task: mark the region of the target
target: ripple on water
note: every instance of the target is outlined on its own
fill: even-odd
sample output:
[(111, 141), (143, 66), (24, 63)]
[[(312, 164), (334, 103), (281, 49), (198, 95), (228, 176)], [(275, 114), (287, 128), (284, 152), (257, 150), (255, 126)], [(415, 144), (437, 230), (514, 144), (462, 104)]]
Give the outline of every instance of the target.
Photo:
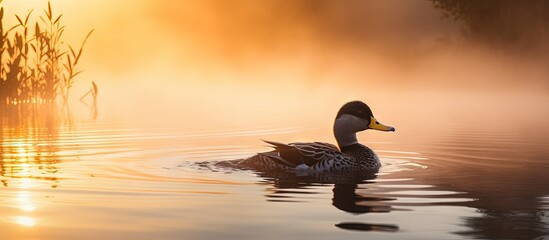
[[(306, 133), (300, 128), (241, 128), (229, 130), (193, 130), (173, 128), (115, 128), (106, 124), (103, 128), (94, 126), (59, 131), (55, 137), (49, 135), (42, 141), (14, 138), (3, 139), (3, 167), (13, 169), (17, 174), (4, 174), (0, 180), (10, 186), (0, 194), (1, 209), (13, 212), (21, 210), (10, 200), (19, 201), (21, 191), (36, 198), (37, 215), (51, 207), (48, 218), (66, 217), (74, 221), (82, 221), (91, 216), (101, 216), (98, 221), (114, 225), (113, 216), (117, 214), (131, 220), (136, 216), (152, 220), (141, 226), (154, 226), (158, 222), (183, 222), (173, 229), (210, 231), (210, 225), (221, 226), (228, 225), (269, 232), (298, 226), (301, 234), (320, 233), (343, 238), (386, 237), (390, 235), (345, 235), (342, 230), (389, 233), (412, 238), (420, 233), (448, 233), (439, 238), (451, 238), (468, 231), (477, 234), (486, 228), (493, 228), (492, 222), (502, 222), (507, 218), (527, 220), (533, 227), (548, 223), (549, 195), (545, 193), (538, 197), (539, 188), (547, 181), (533, 181), (543, 179), (539, 174), (542, 168), (520, 172), (522, 168), (517, 168), (517, 158), (523, 164), (539, 164), (544, 155), (534, 148), (531, 142), (518, 140), (514, 146), (513, 135), (484, 134), (474, 137), (471, 132), (451, 132), (458, 137), (446, 136), (435, 138), (431, 144), (405, 145), (383, 141), (372, 142), (383, 163), (383, 167), (378, 174), (353, 178), (346, 176), (313, 176), (275, 175), (250, 171), (239, 171), (215, 168), (213, 162), (246, 157), (266, 149), (258, 139), (291, 139)], [(511, 204), (501, 204), (500, 199), (514, 202), (516, 206), (529, 206), (510, 214), (503, 214)], [(518, 171), (522, 175), (508, 174), (514, 178), (509, 179), (493, 174), (503, 169)], [(77, 210), (82, 218), (74, 219), (64, 209)], [(505, 149), (511, 146), (529, 148), (514, 154), (515, 148)], [(86, 222), (92, 227), (105, 229), (91, 222)], [(41, 186), (35, 181), (52, 183)], [(331, 226), (338, 231), (331, 231), (325, 226)], [(509, 197), (508, 188), (515, 194)], [(39, 227), (45, 221), (36, 221)]]

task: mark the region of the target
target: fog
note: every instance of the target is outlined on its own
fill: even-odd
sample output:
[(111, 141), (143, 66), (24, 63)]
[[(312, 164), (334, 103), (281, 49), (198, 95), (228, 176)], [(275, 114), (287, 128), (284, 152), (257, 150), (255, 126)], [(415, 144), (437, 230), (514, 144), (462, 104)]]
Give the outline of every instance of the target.
[[(51, 2), (55, 9), (63, 13), (69, 41), (79, 43), (89, 29), (96, 29), (85, 50), (82, 68), (86, 70), (75, 87), (75, 98), (88, 90), (91, 80), (99, 85), (99, 118), (106, 120), (147, 119), (155, 123), (172, 121), (193, 124), (212, 124), (220, 121), (238, 124), (285, 124), (290, 121), (329, 123), (340, 105), (349, 100), (360, 99), (370, 103), (376, 115), (385, 116), (393, 121), (414, 118), (418, 115), (441, 114), (451, 122), (458, 116), (485, 113), (496, 119), (516, 115), (534, 119), (544, 119), (549, 111), (545, 104), (549, 89), (548, 53), (545, 44), (528, 44), (535, 41), (508, 42), (476, 37), (467, 21), (444, 17), (444, 11), (433, 6), (433, 2), (420, 0), (359, 1), (355, 0), (335, 1), (321, 0), (265, 1), (243, 0), (232, 1), (214, 0), (158, 1), (77, 1), (60, 0)], [(24, 0), (25, 5), (6, 0), (3, 4), (23, 12), (31, 6), (37, 9), (44, 8), (44, 2)], [(545, 19), (528, 19), (533, 26), (546, 24)], [(521, 38), (539, 38), (548, 36), (529, 34)]]

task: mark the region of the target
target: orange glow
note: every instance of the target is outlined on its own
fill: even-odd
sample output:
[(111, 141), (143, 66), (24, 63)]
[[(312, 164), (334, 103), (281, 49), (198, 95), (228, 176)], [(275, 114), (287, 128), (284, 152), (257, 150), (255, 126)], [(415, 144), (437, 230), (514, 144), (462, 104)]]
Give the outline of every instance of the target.
[(36, 221), (32, 218), (24, 216), (19, 216), (15, 218), (15, 222), (20, 225), (27, 227), (32, 227), (36, 225)]
[[(78, 48), (89, 31), (94, 29), (84, 48), (78, 71), (83, 70), (71, 87), (66, 111), (34, 115), (18, 109), (34, 109), (47, 105), (63, 105), (41, 94), (30, 96), (15, 92), (0, 106), (0, 226), (2, 239), (63, 239), (120, 237), (126, 239), (171, 237), (160, 231), (172, 232), (182, 239), (193, 239), (193, 234), (220, 233), (226, 229), (252, 229), (258, 233), (288, 227), (276, 222), (312, 220), (303, 227), (318, 227), (321, 234), (329, 233), (329, 222), (339, 217), (355, 221), (395, 221), (404, 229), (395, 233), (419, 236), (414, 225), (418, 225), (421, 233), (431, 233), (430, 225), (420, 224), (415, 215), (416, 211), (442, 225), (451, 224), (433, 213), (458, 219), (456, 226), (465, 228), (486, 223), (483, 219), (467, 222), (465, 211), (480, 215), (507, 211), (476, 211), (482, 200), (515, 199), (538, 196), (521, 193), (538, 181), (511, 181), (514, 177), (543, 169), (525, 162), (545, 158), (547, 148), (535, 144), (546, 143), (549, 94), (548, 49), (508, 49), (471, 39), (462, 22), (446, 18), (429, 1), (395, 0), (375, 1), (257, 0), (50, 0), (55, 15), (63, 14), (64, 35), (63, 43)], [(374, 179), (357, 183), (355, 188), (336, 191), (326, 182), (310, 184), (306, 178), (298, 178), (297, 189), (278, 187), (290, 183), (250, 172), (216, 170), (210, 162), (242, 158), (267, 149), (259, 139), (287, 142), (321, 141), (335, 143), (332, 128), (338, 108), (350, 100), (362, 100), (370, 105), (376, 119), (398, 129), (395, 134), (369, 130), (358, 134), (359, 140), (376, 150), (386, 167)], [(32, 9), (30, 32), (49, 0), (3, 0), (4, 26), (7, 30), (18, 23), (14, 15), (24, 16)], [(378, 214), (334, 214), (337, 193), (343, 193), (343, 203), (359, 206), (368, 199), (383, 198), (390, 202), (377, 210), (394, 211), (386, 218)], [(517, 156), (498, 179), (483, 173), (500, 171), (499, 158), (508, 150)], [(481, 188), (491, 184), (498, 187), (493, 196)], [(532, 150), (533, 159), (520, 156), (521, 148)], [(437, 195), (451, 195), (457, 193), (471, 195), (436, 199)], [(303, 194), (309, 195), (296, 201), (285, 197)], [(477, 175), (467, 175), (471, 167), (479, 166)], [(233, 216), (239, 216), (245, 225), (238, 226)], [(502, 191), (506, 180), (514, 190)], [(517, 197), (498, 197), (510, 192), (517, 193)], [(234, 238), (256, 237), (244, 232)], [(209, 236), (214, 240), (233, 234)], [(436, 207), (456, 208), (453, 213)], [(280, 199), (264, 199), (281, 193)], [(334, 235), (346, 239), (340, 230)], [(474, 177), (484, 180), (485, 185), (478, 183)], [(530, 201), (520, 206), (533, 206)], [(458, 229), (447, 232), (468, 232)]]
[[(245, 0), (230, 4), (214, 0), (158, 1), (52, 0), (54, 12), (61, 13), (67, 26), (65, 34), (69, 43), (78, 46), (89, 29), (96, 29), (84, 51), (83, 66), (84, 72), (73, 88), (73, 104), (81, 106), (77, 98), (88, 91), (91, 80), (97, 82), (99, 89), (99, 118), (106, 120), (145, 118), (151, 121), (188, 121), (194, 123), (213, 123), (223, 116), (223, 121), (235, 123), (254, 122), (300, 121), (299, 113), (308, 108), (306, 112), (319, 119), (330, 119), (336, 109), (345, 101), (360, 99), (374, 104), (380, 115), (388, 114), (403, 101), (431, 105), (433, 109), (450, 104), (460, 105), (459, 96), (468, 95), (474, 98), (491, 98), (482, 95), (487, 91), (502, 96), (518, 91), (527, 93), (527, 97), (544, 94), (547, 72), (542, 61), (525, 61), (495, 56), (491, 51), (475, 46), (467, 46), (460, 35), (460, 25), (448, 19), (440, 19), (441, 13), (432, 7), (429, 1), (408, 2), (395, 5), (388, 1), (355, 2), (351, 6), (332, 3), (319, 4), (317, 12), (307, 4), (275, 1), (263, 4)], [(46, 6), (47, 1), (25, 0), (6, 0), (2, 3), (6, 10), (24, 15), (29, 8), (38, 13)], [(529, 106), (530, 100), (517, 96), (518, 101), (512, 104)], [(439, 100), (436, 104), (428, 99), (433, 96)], [(87, 111), (78, 106), (75, 111)], [(14, 106), (23, 102), (13, 101)], [(448, 87), (454, 91), (447, 93)]]
[(32, 204), (30, 192), (22, 191), (18, 193), (17, 198), (19, 204), (19, 208), (24, 211), (27, 212), (33, 212), (35, 209), (36, 211), (36, 206), (33, 204)]

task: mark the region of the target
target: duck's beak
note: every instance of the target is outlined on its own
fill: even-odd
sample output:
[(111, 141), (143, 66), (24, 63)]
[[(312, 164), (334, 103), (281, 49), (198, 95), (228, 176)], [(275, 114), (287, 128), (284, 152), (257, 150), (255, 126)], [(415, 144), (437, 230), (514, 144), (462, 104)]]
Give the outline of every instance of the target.
[(373, 117), (371, 117), (370, 123), (368, 128), (383, 131), (395, 131), (395, 128), (390, 126), (385, 125), (380, 123)]

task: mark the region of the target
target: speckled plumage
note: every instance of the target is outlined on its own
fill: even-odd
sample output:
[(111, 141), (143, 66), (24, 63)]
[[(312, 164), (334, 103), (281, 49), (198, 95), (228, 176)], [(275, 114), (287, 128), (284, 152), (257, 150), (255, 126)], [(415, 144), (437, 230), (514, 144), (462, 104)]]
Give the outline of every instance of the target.
[[(379, 169), (381, 165), (380, 161), (376, 154), (369, 148), (361, 144), (357, 144), (345, 147), (341, 151), (335, 146), (331, 144), (318, 142), (310, 143), (295, 143), (285, 144), (268, 142), (275, 145), (275, 150), (270, 152), (260, 153), (237, 163), (237, 166), (263, 171), (280, 170), (295, 170), (297, 166), (305, 164), (308, 169), (300, 169), (316, 172), (333, 171), (364, 170), (371, 171)], [(290, 155), (296, 155), (291, 159)]]

